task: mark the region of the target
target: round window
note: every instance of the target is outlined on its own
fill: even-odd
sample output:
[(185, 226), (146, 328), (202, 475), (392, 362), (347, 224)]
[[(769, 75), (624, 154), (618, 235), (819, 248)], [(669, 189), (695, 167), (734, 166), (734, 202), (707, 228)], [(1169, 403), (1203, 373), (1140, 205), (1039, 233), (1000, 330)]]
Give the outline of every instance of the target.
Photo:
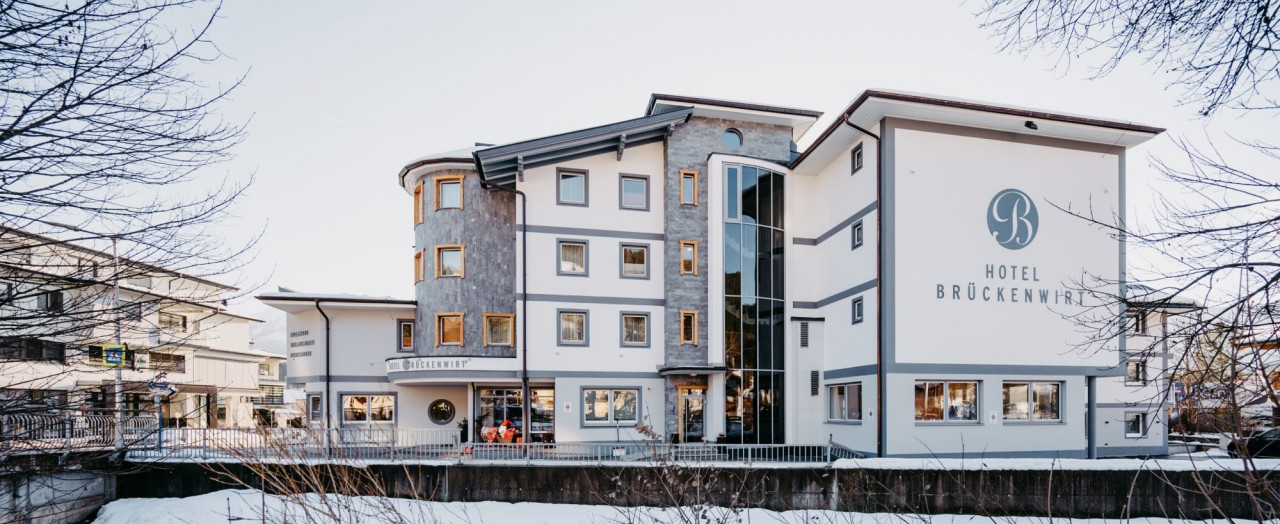
[(743, 142), (743, 135), (737, 130), (732, 128), (725, 131), (722, 138), (724, 147), (729, 150), (735, 150), (742, 146)]
[(454, 405), (448, 400), (441, 399), (433, 402), (429, 407), (429, 416), (432, 421), (438, 424), (446, 424), (450, 422), (454, 419), (456, 412)]

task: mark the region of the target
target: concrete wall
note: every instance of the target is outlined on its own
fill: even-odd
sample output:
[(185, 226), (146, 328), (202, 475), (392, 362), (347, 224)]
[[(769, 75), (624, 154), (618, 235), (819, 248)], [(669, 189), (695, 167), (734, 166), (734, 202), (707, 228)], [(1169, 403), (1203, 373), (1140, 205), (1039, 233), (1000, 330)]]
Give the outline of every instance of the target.
[(58, 524), (80, 522), (92, 517), (105, 502), (113, 498), (116, 485), (115, 474), (98, 471), (66, 471), (57, 473), (8, 476), (0, 481), (0, 524)]

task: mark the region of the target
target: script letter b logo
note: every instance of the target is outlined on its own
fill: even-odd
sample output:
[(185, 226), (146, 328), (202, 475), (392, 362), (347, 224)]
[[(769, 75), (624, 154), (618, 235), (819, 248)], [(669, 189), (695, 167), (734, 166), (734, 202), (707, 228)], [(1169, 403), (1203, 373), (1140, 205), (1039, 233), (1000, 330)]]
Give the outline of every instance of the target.
[(1036, 235), (1038, 227), (1038, 214), (1032, 199), (1024, 193), (1015, 189), (1007, 189), (998, 193), (991, 201), (987, 213), (987, 224), (993, 239), (1002, 246), (1011, 250), (1017, 250), (1029, 245)]

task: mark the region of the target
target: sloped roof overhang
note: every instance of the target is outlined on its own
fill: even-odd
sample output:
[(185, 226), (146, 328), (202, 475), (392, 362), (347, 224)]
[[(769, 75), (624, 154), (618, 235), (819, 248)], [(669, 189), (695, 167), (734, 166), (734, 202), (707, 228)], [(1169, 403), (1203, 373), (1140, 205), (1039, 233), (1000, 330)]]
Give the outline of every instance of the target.
[(652, 115), (685, 108), (693, 108), (695, 116), (726, 119), (787, 126), (792, 128), (793, 141), (804, 135), (823, 114), (819, 111), (772, 105), (707, 98), (662, 94), (651, 94), (645, 115)]
[(675, 126), (685, 123), (693, 113), (693, 109), (683, 109), (570, 132), (477, 150), (473, 153), (474, 163), (483, 180), (491, 184), (514, 189), (518, 174), (524, 170), (613, 151), (621, 151), (626, 148), (665, 140)]

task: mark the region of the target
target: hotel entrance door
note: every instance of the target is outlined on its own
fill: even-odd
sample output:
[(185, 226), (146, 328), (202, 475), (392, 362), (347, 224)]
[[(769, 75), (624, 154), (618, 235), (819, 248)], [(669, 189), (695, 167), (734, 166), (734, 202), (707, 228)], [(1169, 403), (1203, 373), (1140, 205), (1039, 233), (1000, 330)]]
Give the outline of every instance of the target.
[(678, 412), (679, 434), (677, 439), (681, 442), (702, 442), (704, 434), (704, 411), (706, 387), (679, 387), (678, 391), (679, 397)]

